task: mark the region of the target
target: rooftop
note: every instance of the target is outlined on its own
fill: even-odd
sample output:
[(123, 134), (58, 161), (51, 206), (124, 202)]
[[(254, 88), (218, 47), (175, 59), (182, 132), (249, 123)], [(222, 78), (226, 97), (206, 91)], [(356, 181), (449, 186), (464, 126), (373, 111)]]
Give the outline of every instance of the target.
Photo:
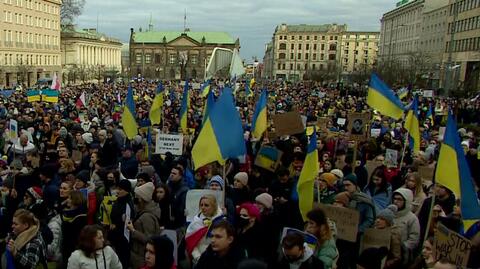
[(86, 29), (76, 29), (73, 25), (69, 25), (69, 26), (64, 27), (61, 32), (61, 37), (63, 38), (67, 37), (76, 38), (81, 38), (94, 40), (108, 42), (120, 43), (122, 42), (118, 39), (106, 36), (105, 34), (97, 32), (98, 31), (94, 28)]
[(342, 31), (346, 31), (347, 29), (347, 25), (345, 24), (341, 25), (337, 24), (333, 24), (311, 25), (304, 24), (294, 25), (281, 24), (281, 25), (277, 27), (276, 31), (297, 32), (327, 32), (331, 31), (335, 32)]
[(164, 41), (168, 43), (174, 40), (184, 34), (199, 43), (201, 43), (204, 38), (206, 44), (235, 44), (235, 40), (229, 33), (225, 32), (192, 32), (188, 31), (184, 33), (179, 31), (148, 31), (146, 32), (135, 32), (133, 36), (133, 41), (137, 43), (163, 43)]

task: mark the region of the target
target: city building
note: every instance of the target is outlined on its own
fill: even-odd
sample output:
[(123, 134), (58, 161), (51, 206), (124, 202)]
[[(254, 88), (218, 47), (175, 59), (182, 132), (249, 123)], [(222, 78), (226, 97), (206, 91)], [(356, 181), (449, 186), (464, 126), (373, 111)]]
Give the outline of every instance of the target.
[(447, 24), (446, 23), (447, 18), (446, 9), (448, 5), (448, 0), (402, 0), (396, 4), (396, 7), (384, 14), (381, 19), (381, 34), (378, 57), (381, 65), (385, 65), (399, 67), (416, 73), (415, 76), (420, 75), (429, 79), (432, 86), (438, 84), (440, 76), (440, 71), (442, 63), (442, 57), (445, 44), (444, 38)]
[(0, 19), (0, 87), (11, 87), (20, 84), (24, 84), (28, 87), (35, 84), (39, 80), (45, 78), (51, 78), (55, 72), (61, 73), (60, 44), (60, 12), (61, 0), (5, 0), (0, 2), (0, 12), (2, 12)]
[(347, 25), (330, 24), (318, 25), (292, 25), (282, 24), (276, 27), (271, 41), (266, 46), (264, 58), (265, 69), (263, 73), (264, 77), (269, 78), (293, 80), (306, 79), (339, 79), (342, 72), (355, 72), (360, 70), (364, 67), (370, 68), (375, 64), (376, 60), (379, 32), (353, 32), (347, 31)]
[(235, 39), (229, 34), (225, 32), (193, 32), (186, 28), (183, 32), (167, 31), (153, 31), (153, 25), (150, 24), (148, 32), (141, 29), (137, 32), (131, 29), (130, 44), (130, 72), (132, 76), (140, 76), (148, 78), (177, 79), (183, 79), (187, 78), (200, 80), (204, 79), (205, 70), (211, 55), (215, 47), (219, 47), (231, 49), (240, 48), (240, 43), (239, 39)]
[(128, 69), (129, 71), (130, 63), (130, 57), (129, 59), (130, 54), (129, 47), (129, 43), (125, 43), (122, 45), (121, 52), (122, 74), (123, 74), (128, 76), (129, 74)]
[(94, 79), (100, 80), (107, 77), (113, 78), (122, 71), (121, 58), (121, 53), (122, 43), (118, 40), (107, 36), (99, 32), (95, 29), (76, 29), (72, 24), (64, 27), (61, 33), (61, 50), (62, 56), (61, 58), (63, 70), (63, 81), (72, 83)]
[[(445, 87), (447, 90), (454, 90), (463, 85), (464, 89), (470, 91), (478, 91), (479, 87), (480, 57), (480, 0), (450, 0), (448, 5), (447, 24), (447, 32), (445, 36), (446, 43), (443, 58), (445, 65)], [(448, 83), (450, 80), (451, 84)]]

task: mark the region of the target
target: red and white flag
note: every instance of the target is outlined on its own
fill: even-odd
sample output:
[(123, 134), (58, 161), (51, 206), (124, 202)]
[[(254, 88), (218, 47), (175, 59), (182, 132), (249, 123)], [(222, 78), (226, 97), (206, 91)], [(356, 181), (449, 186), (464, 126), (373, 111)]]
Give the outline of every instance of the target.
[(77, 100), (76, 103), (77, 108), (81, 108), (82, 106), (85, 107), (87, 106), (86, 103), (85, 93), (84, 90)]
[(56, 72), (55, 72), (53, 76), (52, 83), (51, 87), (49, 88), (60, 91), (61, 85), (61, 84)]

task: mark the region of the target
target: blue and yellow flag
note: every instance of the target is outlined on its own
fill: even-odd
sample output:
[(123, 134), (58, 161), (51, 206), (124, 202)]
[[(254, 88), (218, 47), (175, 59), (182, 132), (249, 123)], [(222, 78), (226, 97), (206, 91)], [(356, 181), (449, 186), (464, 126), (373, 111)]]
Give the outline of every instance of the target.
[(255, 111), (253, 116), (252, 125), (252, 133), (253, 137), (258, 138), (260, 138), (267, 128), (267, 91), (263, 90), (259, 99), (256, 105)]
[(210, 111), (215, 103), (215, 100), (213, 91), (209, 91), (206, 102), (205, 103), (204, 112), (203, 110), (202, 126), (203, 126), (208, 117)]
[(210, 85), (211, 81), (210, 79), (205, 82), (204, 83), (202, 86), (202, 96), (203, 98), (207, 97), (207, 94), (208, 96), (210, 89)]
[(180, 126), (182, 130), (183, 133), (188, 133), (188, 125), (187, 127), (188, 120), (187, 118), (188, 112), (190, 105), (189, 86), (188, 80), (186, 80), (185, 83), (184, 87), (182, 103), (180, 111)]
[(251, 87), (253, 84), (251, 82), (253, 79), (249, 81), (245, 81), (245, 91), (246, 97), (250, 97), (254, 96), (254, 93), (251, 88), (253, 87)]
[(37, 102), (41, 101), (41, 97), (40, 92), (39, 90), (30, 90), (26, 92), (27, 97), (27, 101), (29, 102), (33, 102), (37, 101)]
[(135, 104), (133, 98), (133, 91), (131, 87), (131, 85), (129, 85), (127, 94), (124, 107), (123, 108), (123, 112), (121, 120), (123, 127), (125, 133), (128, 139), (133, 139), (138, 132), (138, 126), (135, 117)]
[(395, 95), (393, 91), (380, 79), (376, 74), (372, 73), (367, 97), (367, 104), (371, 107), (377, 110), (382, 114), (388, 116), (397, 120), (402, 118), (404, 110), (403, 104), (401, 102)]
[(307, 155), (302, 169), (300, 175), (297, 186), (297, 190), (299, 199), (299, 208), (303, 218), (306, 222), (307, 219), (306, 214), (313, 208), (314, 188), (314, 183), (315, 179), (318, 175), (319, 171), (318, 155), (317, 150), (317, 140), (316, 131), (314, 130), (309, 142), (307, 149)]
[(232, 93), (230, 88), (225, 88), (213, 107), (211, 107), (207, 118), (192, 149), (192, 158), (195, 170), (207, 164), (217, 161), (223, 165), (226, 159), (231, 158), (235, 158), (246, 154), (246, 150), (241, 119), (238, 112), (235, 107)]
[(432, 106), (430, 102), (429, 106), (428, 111), (426, 115), (426, 118), (429, 119), (430, 119), (431, 124), (434, 125), (435, 125), (434, 121), (433, 112)]
[(47, 102), (54, 103), (58, 103), (59, 97), (59, 91), (49, 89), (51, 90), (43, 90), (42, 93), (42, 101)]
[(415, 96), (409, 109), (406, 117), (405, 122), (404, 128), (408, 131), (410, 148), (415, 152), (413, 153), (418, 153), (420, 150), (420, 146), (421, 138), (419, 129), (418, 108), (418, 98), (419, 97)]
[(164, 92), (163, 94), (164, 89), (162, 83), (160, 82), (157, 87), (155, 99), (154, 97), (151, 108), (149, 112), (149, 117), (152, 125), (161, 123), (162, 113), (163, 104), (164, 100)]
[(437, 183), (442, 185), (451, 190), (460, 201), (461, 213), (464, 225), (464, 231), (468, 230), (470, 226), (480, 219), (480, 208), (475, 191), (475, 187), (472, 178), (469, 167), (466, 160), (464, 151), (461, 145), (459, 136), (457, 132), (457, 125), (453, 116), (450, 111), (449, 111), (444, 140), (441, 147), (435, 175), (435, 179)]

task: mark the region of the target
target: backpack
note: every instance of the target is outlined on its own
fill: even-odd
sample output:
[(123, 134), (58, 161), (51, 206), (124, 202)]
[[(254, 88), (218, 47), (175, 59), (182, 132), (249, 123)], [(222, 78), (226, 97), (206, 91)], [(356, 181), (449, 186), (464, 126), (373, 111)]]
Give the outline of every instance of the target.
[(100, 223), (104, 225), (108, 225), (112, 224), (111, 217), (112, 208), (114, 203), (117, 199), (117, 197), (115, 196), (104, 196), (102, 201), (100, 205), (99, 214), (99, 219)]

